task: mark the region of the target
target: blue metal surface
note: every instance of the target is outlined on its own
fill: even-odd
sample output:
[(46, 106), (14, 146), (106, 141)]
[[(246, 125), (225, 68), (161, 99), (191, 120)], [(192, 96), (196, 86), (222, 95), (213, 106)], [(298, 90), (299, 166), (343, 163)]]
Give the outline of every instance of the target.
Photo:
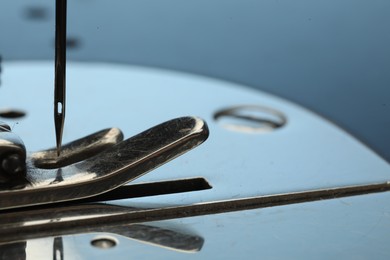
[[(390, 160), (389, 116), (390, 112), (390, 35), (388, 31), (390, 3), (385, 0), (310, 1), (306, 0), (291, 1), (257, 0), (189, 1), (172, 0), (158, 1), (111, 1), (98, 0), (94, 1), (69, 1), (68, 35), (70, 39), (69, 58), (75, 60), (113, 62), (166, 68), (210, 76), (240, 83), (276, 94), (296, 102), (332, 120), (372, 147), (386, 159)], [(14, 0), (0, 2), (0, 53), (5, 60), (54, 59), (54, 1), (39, 0), (31, 1)]]

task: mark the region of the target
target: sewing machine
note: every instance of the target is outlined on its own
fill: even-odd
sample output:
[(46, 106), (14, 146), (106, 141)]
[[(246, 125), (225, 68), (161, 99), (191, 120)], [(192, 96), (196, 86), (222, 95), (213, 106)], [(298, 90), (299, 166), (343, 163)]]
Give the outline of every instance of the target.
[[(387, 244), (389, 237), (390, 166), (387, 161), (350, 134), (321, 116), (295, 103), (233, 81), (244, 71), (218, 78), (218, 69), (214, 69), (213, 59), (204, 59), (201, 46), (209, 40), (228, 35), (232, 25), (246, 23), (234, 16), (219, 14), (227, 20), (220, 24), (214, 17), (213, 3), (151, 3), (70, 1), (68, 13), (67, 116), (63, 136), (63, 161), (55, 159), (55, 140), (53, 120), (54, 44), (54, 2), (20, 3), (0, 4), (1, 57), (0, 116), (4, 123), (2, 132), (15, 134), (21, 139), (26, 150), (26, 174), (28, 182), (3, 188), (0, 192), (0, 256), (6, 259), (104, 259), (108, 258), (179, 259), (187, 258), (202, 259), (328, 259), (332, 257), (352, 259), (366, 258), (387, 259), (390, 253)], [(232, 15), (235, 5), (242, 5), (251, 19), (258, 16), (259, 8), (251, 8), (249, 3), (226, 2)], [(246, 50), (241, 48), (229, 58), (246, 57)], [(279, 77), (293, 77), (274, 67)], [(301, 26), (307, 26), (318, 17), (314, 15)], [(270, 53), (268, 64), (273, 67), (275, 61)], [(207, 74), (213, 72), (215, 78), (195, 74)], [(172, 65), (181, 63), (181, 71)], [(262, 3), (251, 3), (260, 8)], [(211, 26), (227, 30), (222, 32)], [(191, 18), (190, 13), (201, 18)], [(195, 53), (189, 60), (188, 53)], [(274, 3), (269, 8), (280, 6)]]

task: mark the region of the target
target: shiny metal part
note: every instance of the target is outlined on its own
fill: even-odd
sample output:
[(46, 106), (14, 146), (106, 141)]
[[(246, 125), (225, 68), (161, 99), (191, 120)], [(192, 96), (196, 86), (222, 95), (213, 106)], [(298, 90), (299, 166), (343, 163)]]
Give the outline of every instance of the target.
[(55, 75), (54, 98), (54, 117), (56, 137), (57, 150), (57, 154), (59, 157), (61, 150), (61, 146), (64, 124), (65, 117), (66, 85), (66, 40), (67, 8), (67, 0), (56, 0), (56, 19), (55, 42)]
[(34, 153), (31, 156), (31, 160), (34, 166), (38, 168), (49, 169), (53, 169), (62, 167), (79, 162), (86, 159), (94, 156), (115, 145), (123, 140), (123, 134), (120, 129), (116, 128), (109, 128), (111, 129), (106, 129), (74, 141), (66, 145), (62, 146), (62, 152), (60, 156), (57, 156), (57, 152), (56, 148), (47, 150)]
[[(19, 226), (21, 232), (18, 238), (12, 237), (0, 239), (0, 245), (8, 244), (12, 244), (31, 238), (24, 236), (23, 226), (33, 224), (41, 224), (53, 222), (65, 222), (73, 219), (84, 218), (89, 219), (93, 222), (93, 217), (104, 216), (108, 216), (118, 214), (123, 214), (138, 210), (140, 210), (135, 208), (115, 206), (104, 204), (80, 204), (64, 207), (56, 207), (48, 209), (42, 209), (10, 212), (1, 214), (0, 219), (3, 223), (0, 229), (0, 234), (4, 235), (8, 233), (8, 228)], [(82, 228), (73, 228), (71, 224), (68, 230), (63, 233), (52, 230), (51, 234), (46, 233), (45, 236), (49, 236), (60, 237), (67, 234), (102, 233), (116, 234), (124, 237), (175, 250), (186, 252), (196, 252), (200, 251), (203, 245), (204, 241), (202, 237), (155, 226), (148, 224), (128, 224), (130, 225), (104, 226), (93, 228), (86, 226)], [(36, 231), (36, 238), (42, 237), (43, 233)]]
[(169, 180), (163, 181), (133, 184), (122, 186), (108, 192), (95, 196), (75, 201), (75, 203), (96, 202), (118, 200), (133, 198), (147, 197), (159, 195), (171, 194), (187, 192), (205, 190), (213, 188), (207, 181), (207, 180), (201, 177), (196, 177), (192, 178)]
[(252, 197), (248, 198), (233, 199), (224, 201), (214, 201), (189, 205), (173, 206), (163, 206), (159, 208), (144, 208), (122, 207), (104, 204), (84, 204), (72, 205), (65, 207), (56, 207), (27, 210), (21, 210), (5, 212), (0, 215), (0, 223), (2, 223), (0, 230), (0, 243), (12, 243), (30, 239), (53, 236), (60, 236), (80, 233), (99, 232), (110, 232), (123, 234), (124, 230), (120, 228), (130, 224), (198, 216), (272, 207), (315, 201), (319, 201), (375, 193), (390, 191), (390, 182), (383, 183), (373, 184), (305, 191)]
[[(22, 219), (26, 211), (37, 212), (37, 208), (12, 209), (1, 212), (0, 216), (8, 216), (8, 220), (0, 219), (1, 223), (9, 222), (0, 233), (0, 237), (11, 238), (11, 225), (16, 239), (27, 239), (27, 258), (44, 259), (52, 257), (40, 257), (39, 252), (48, 252), (55, 236), (63, 236), (65, 259), (183, 259), (183, 254), (132, 241), (109, 232), (111, 224), (126, 227), (136, 222), (170, 229), (176, 222), (204, 239), (204, 245), (199, 253), (186, 256), (195, 259), (353, 259), (362, 258), (389, 259), (390, 209), (390, 192), (375, 193), (387, 189), (390, 172), (390, 165), (350, 135), (317, 115), (292, 103), (261, 92), (254, 91), (237, 84), (176, 72), (114, 64), (71, 62), (67, 68), (69, 72), (68, 82), (78, 87), (68, 89), (69, 100), (77, 104), (82, 103), (93, 87), (97, 96), (104, 96), (106, 104), (94, 99), (81, 110), (74, 106), (68, 106), (68, 112), (72, 114), (72, 126), (66, 132), (66, 139), (73, 140), (109, 125), (116, 125), (127, 132), (145, 129), (156, 122), (186, 114), (196, 114), (207, 120), (212, 136), (205, 145), (132, 182), (130, 186), (139, 185), (137, 189), (153, 189), (142, 185), (180, 178), (187, 179), (199, 175), (212, 184), (212, 188), (194, 192), (174, 193), (161, 196), (149, 196), (129, 199), (119, 196), (111, 204), (125, 206), (122, 210), (112, 209), (90, 209), (90, 213), (69, 215), (57, 205), (49, 205), (34, 217)], [(30, 150), (41, 150), (52, 145), (51, 123), (40, 118), (50, 118), (51, 104), (36, 104), (30, 97), (37, 93), (45, 100), (50, 100), (51, 83), (48, 79), (52, 72), (52, 62), (7, 62), (4, 80), (8, 87), (1, 90), (0, 103), (9, 106), (15, 106), (28, 112), (28, 116), (20, 120), (16, 130)], [(219, 110), (244, 104), (262, 106), (281, 111), (288, 121), (284, 126), (266, 134), (253, 134), (240, 131), (229, 131), (213, 118)], [(111, 237), (118, 242), (115, 247), (105, 250), (91, 246), (91, 241), (98, 237)], [(343, 190), (353, 195), (374, 192), (362, 196), (342, 197), (334, 190), (361, 185), (359, 189)], [(336, 199), (325, 200), (319, 193), (299, 194), (295, 193), (331, 189), (328, 196)], [(34, 128), (39, 128), (40, 139), (30, 134)], [(8, 104), (16, 92), (25, 94)], [(65, 208), (79, 210), (70, 202)], [(126, 86), (137, 85), (137, 92)], [(32, 84), (38, 88), (24, 88), (28, 84)], [(15, 225), (26, 220), (27, 226)], [(155, 222), (145, 222), (164, 218), (168, 219)], [(251, 207), (260, 207), (252, 210), (243, 210)], [(316, 201), (308, 202), (311, 195)], [(171, 217), (183, 217), (174, 221)], [(21, 72), (29, 78), (20, 77)], [(102, 108), (96, 114), (96, 107)], [(172, 95), (167, 95), (167, 87)], [(83, 124), (88, 117), (88, 124)], [(106, 230), (101, 233), (98, 228)]]
[[(27, 174), (26, 178), (30, 183), (22, 189), (4, 189), (0, 191), (0, 209), (14, 208), (35, 205), (80, 199), (97, 195), (111, 190), (137, 178), (184, 153), (200, 144), (208, 138), (208, 128), (203, 120), (193, 117), (183, 117), (165, 122), (107, 149), (95, 156), (74, 164), (57, 169), (44, 169), (36, 167), (33, 159), (28, 158), (27, 163)], [(40, 157), (33, 154), (32, 158)]]
[(25, 176), (26, 174), (26, 150), (23, 142), (15, 133), (11, 132), (11, 128), (6, 124), (0, 121), (0, 187), (3, 188), (19, 188), (23, 187), (26, 182)]
[(64, 250), (63, 241), (62, 237), (55, 237), (53, 243), (53, 260), (63, 260), (64, 258)]

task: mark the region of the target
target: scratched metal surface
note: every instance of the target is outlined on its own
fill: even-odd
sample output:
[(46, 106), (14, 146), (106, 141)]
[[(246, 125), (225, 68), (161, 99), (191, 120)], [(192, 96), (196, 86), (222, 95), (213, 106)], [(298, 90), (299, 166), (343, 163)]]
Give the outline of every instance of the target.
[[(1, 189), (0, 194), (1, 200), (0, 205), (1, 209), (17, 207), (23, 207), (34, 204), (45, 204), (53, 202), (67, 201), (97, 195), (123, 185), (170, 161), (205, 141), (208, 136), (208, 130), (203, 120), (191, 117), (184, 117), (165, 122), (136, 136), (123, 141), (107, 149), (101, 147), (98, 156), (88, 155), (88, 149), (82, 149), (83, 156), (79, 157), (79, 162), (70, 162), (61, 166), (48, 168), (42, 167), (33, 160), (39, 152), (27, 159), (27, 171), (25, 179), (29, 182), (20, 188)], [(46, 155), (50, 160), (50, 152)]]
[[(138, 67), (109, 64), (70, 62), (68, 72), (68, 107), (64, 141), (70, 141), (108, 127), (120, 127), (126, 138), (167, 119), (185, 115), (198, 115), (209, 123), (210, 135), (208, 142), (189, 153), (138, 179), (139, 182), (201, 176), (208, 180), (213, 188), (208, 190), (117, 201), (112, 203), (127, 206), (144, 206), (180, 205), (212, 200), (237, 198), (265, 194), (380, 182), (390, 180), (390, 165), (361, 143), (331, 123), (311, 112), (285, 100), (235, 84), (213, 79), (175, 72)], [(116, 247), (104, 250), (92, 247), (90, 242), (97, 234), (63, 237), (64, 251), (69, 259), (103, 258), (112, 257), (125, 259), (131, 256), (149, 259), (158, 258), (181, 259), (185, 257), (217, 259), (257, 258), (261, 256), (271, 259), (292, 258), (328, 259), (332, 257), (358, 259), (369, 255), (378, 259), (387, 259), (390, 253), (387, 248), (390, 225), (388, 201), (390, 195), (386, 193), (264, 209), (151, 223), (169, 229), (175, 229), (202, 237), (204, 241), (203, 247), (192, 255), (129, 240), (117, 235), (113, 235), (118, 242)], [(28, 114), (25, 118), (8, 121), (16, 133), (22, 137), (29, 152), (54, 147), (55, 140), (52, 122), (52, 100), (53, 65), (49, 62), (7, 62), (3, 77), (4, 86), (1, 90), (0, 101), (1, 105), (25, 110)], [(268, 133), (260, 134), (229, 131), (214, 121), (213, 114), (220, 109), (241, 104), (251, 104), (265, 106), (278, 110), (286, 116), (288, 122), (284, 127)], [(52, 238), (27, 242), (26, 253), (32, 258), (45, 253), (40, 250), (43, 244), (52, 245)], [(30, 97), (40, 96), (39, 101)]]

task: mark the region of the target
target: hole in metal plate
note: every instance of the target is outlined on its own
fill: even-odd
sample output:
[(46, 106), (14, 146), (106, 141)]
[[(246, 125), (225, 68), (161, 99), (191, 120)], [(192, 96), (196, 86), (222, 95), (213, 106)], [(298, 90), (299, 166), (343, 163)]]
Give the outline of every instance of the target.
[(280, 112), (276, 110), (266, 107), (255, 105), (243, 105), (241, 106), (236, 106), (219, 110), (214, 114), (214, 118), (217, 122), (221, 126), (226, 129), (239, 132), (250, 133), (263, 133), (270, 132), (277, 129), (282, 127), (286, 124), (287, 120), (285, 116)]
[(91, 245), (97, 248), (103, 249), (107, 249), (115, 247), (118, 243), (116, 239), (111, 237), (97, 237), (91, 241)]
[(0, 110), (0, 117), (5, 118), (12, 119), (21, 118), (26, 116), (26, 112), (25, 112), (21, 110), (11, 109), (7, 109), (5, 110)]

